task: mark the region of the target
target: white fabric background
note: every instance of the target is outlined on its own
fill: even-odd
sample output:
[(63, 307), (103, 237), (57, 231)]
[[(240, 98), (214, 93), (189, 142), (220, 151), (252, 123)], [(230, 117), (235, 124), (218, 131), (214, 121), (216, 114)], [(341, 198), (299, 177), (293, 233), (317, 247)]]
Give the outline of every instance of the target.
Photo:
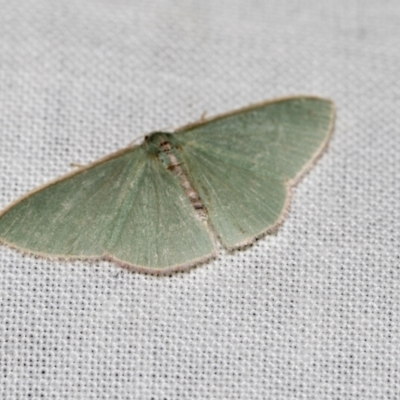
[(400, 3), (396, 1), (255, 1), (191, 1), (157, 0), (149, 2), (114, 0), (0, 0), (0, 209), (38, 185), (69, 171), (71, 162), (86, 163), (127, 145), (135, 138), (150, 131), (173, 128), (198, 119), (205, 110), (210, 116), (266, 99), (294, 94), (314, 94), (332, 98), (339, 108), (336, 129), (328, 151), (296, 189), (289, 216), (276, 235), (266, 237), (246, 251), (221, 255), (216, 261), (170, 277), (157, 277), (128, 272), (108, 262), (51, 262), (23, 255), (0, 245), (0, 398), (5, 399), (329, 399), (400, 399), (400, 391), (400, 57)]

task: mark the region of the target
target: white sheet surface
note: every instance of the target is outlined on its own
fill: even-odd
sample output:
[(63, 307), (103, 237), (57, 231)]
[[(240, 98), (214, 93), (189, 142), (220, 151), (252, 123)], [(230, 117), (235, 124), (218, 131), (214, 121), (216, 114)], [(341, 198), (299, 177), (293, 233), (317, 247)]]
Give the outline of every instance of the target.
[(213, 1), (36, 0), (0, 1), (0, 209), (33, 188), (70, 170), (70, 162), (86, 163), (125, 146), (139, 136), (154, 130), (169, 130), (199, 118), (205, 110), (210, 116), (266, 99), (294, 94), (313, 94), (333, 98), (338, 108), (336, 130), (328, 151), (296, 189), (289, 216), (276, 235), (266, 237), (244, 252), (222, 253), (216, 261), (186, 272), (163, 278), (128, 272), (108, 262), (51, 262), (26, 256), (0, 245), (0, 399), (120, 399), (167, 400), (190, 399), (400, 399), (400, 3), (396, 1), (247, 1), (231, 0)]

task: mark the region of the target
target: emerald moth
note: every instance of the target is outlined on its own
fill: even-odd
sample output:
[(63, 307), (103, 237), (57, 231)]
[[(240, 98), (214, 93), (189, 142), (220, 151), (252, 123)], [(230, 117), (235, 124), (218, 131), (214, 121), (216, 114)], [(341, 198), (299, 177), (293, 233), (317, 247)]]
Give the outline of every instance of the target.
[(310, 96), (296, 96), (261, 103), (184, 126), (173, 133), (157, 132), (147, 135), (141, 144), (130, 146), (96, 161), (27, 194), (0, 213), (0, 242), (29, 253), (52, 258), (81, 259), (107, 259), (136, 270), (158, 274), (185, 269), (215, 257), (217, 239), (227, 251), (250, 245), (256, 239), (276, 229), (286, 215), (291, 195), (291, 189), (312, 166), (326, 147), (333, 129), (335, 110), (331, 100)]

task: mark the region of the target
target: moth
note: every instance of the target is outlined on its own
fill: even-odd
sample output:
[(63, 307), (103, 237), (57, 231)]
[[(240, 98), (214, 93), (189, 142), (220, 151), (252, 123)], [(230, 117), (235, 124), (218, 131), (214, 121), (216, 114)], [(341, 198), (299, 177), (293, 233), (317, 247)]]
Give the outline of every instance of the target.
[(310, 96), (298, 96), (264, 102), (182, 127), (173, 133), (155, 132), (147, 136), (140, 145), (133, 145), (83, 167), (27, 194), (0, 213), (0, 242), (28, 253), (53, 258), (80, 259), (107, 259), (136, 270), (159, 274), (188, 268), (216, 257), (216, 240), (229, 250), (242, 248), (267, 233), (275, 230), (282, 221), (288, 208), (292, 188), (313, 165), (326, 147), (333, 130), (335, 111), (333, 102), (327, 99)]

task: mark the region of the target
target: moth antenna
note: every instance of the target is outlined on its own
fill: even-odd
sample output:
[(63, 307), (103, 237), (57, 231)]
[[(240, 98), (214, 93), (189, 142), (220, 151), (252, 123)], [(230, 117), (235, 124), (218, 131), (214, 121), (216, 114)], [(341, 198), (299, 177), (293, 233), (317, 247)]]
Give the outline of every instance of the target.
[(83, 168), (87, 166), (84, 164), (72, 162), (71, 164), (70, 162), (70, 167), (75, 168)]

